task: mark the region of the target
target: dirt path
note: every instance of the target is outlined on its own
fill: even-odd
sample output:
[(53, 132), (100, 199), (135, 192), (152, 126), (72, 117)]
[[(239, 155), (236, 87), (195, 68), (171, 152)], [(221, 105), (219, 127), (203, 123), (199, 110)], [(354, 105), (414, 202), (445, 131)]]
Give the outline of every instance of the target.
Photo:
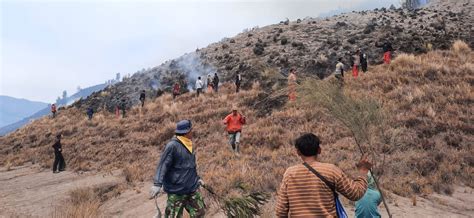
[(55, 174), (48, 170), (43, 170), (36, 166), (24, 166), (10, 171), (0, 170), (0, 217), (9, 217), (16, 216), (23, 217), (27, 216), (44, 217), (50, 217), (56, 207), (60, 205), (62, 201), (68, 197), (68, 193), (74, 189), (108, 183), (116, 182), (120, 180), (117, 175), (91, 174), (79, 174), (66, 171)]
[[(62, 201), (68, 198), (68, 193), (78, 188), (91, 187), (103, 184), (122, 182), (123, 178), (120, 172), (105, 174), (97, 174), (89, 173), (79, 174), (66, 171), (58, 174), (54, 174), (48, 170), (42, 170), (37, 166), (24, 166), (8, 171), (0, 168), (0, 217), (50, 217), (56, 207), (60, 205)], [(390, 207), (394, 217), (474, 217), (474, 200), (473, 189), (466, 187), (456, 187), (453, 196), (448, 196), (436, 194), (424, 198), (418, 197), (416, 206), (412, 206), (412, 200), (407, 198), (392, 195), (390, 202)], [(149, 186), (145, 184), (140, 187), (122, 192), (118, 197), (110, 199), (101, 206), (101, 212), (107, 217), (152, 217), (156, 214), (155, 201), (147, 199)], [(161, 196), (157, 201), (163, 213), (165, 206), (165, 196)], [(349, 217), (353, 217), (354, 209), (351, 205), (345, 204)], [(222, 213), (208, 213), (208, 217), (224, 217)], [(387, 217), (384, 207), (379, 207), (383, 217)], [(272, 212), (267, 212), (265, 217), (271, 217)]]

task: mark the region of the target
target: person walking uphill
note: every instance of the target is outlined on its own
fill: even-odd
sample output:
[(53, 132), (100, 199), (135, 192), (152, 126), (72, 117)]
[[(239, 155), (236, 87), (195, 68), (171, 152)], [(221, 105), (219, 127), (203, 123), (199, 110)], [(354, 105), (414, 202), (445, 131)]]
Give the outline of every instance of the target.
[(94, 111), (92, 107), (88, 107), (86, 113), (88, 115), (88, 119), (91, 120), (93, 117)]
[(296, 86), (297, 84), (296, 71), (293, 67), (290, 71), (290, 74), (288, 76), (288, 83), (289, 95), (289, 99), (292, 103), (293, 102), (296, 100)]
[(197, 79), (195, 86), (197, 93), (197, 97), (199, 97), (199, 96), (202, 92), (204, 85), (203, 80), (202, 82), (201, 77), (198, 77), (198, 81)]
[(216, 72), (213, 79), (213, 88), (216, 93), (218, 92), (219, 84), (219, 78)]
[(51, 109), (52, 117), (55, 118), (56, 116), (56, 111), (57, 113), (56, 105), (54, 104), (51, 105)]
[(177, 82), (176, 82), (173, 87), (173, 99), (174, 101), (176, 97), (180, 94), (180, 90), (181, 88), (179, 83)]
[(144, 107), (145, 99), (146, 98), (146, 94), (145, 90), (142, 90), (140, 94), (140, 95), (139, 99), (141, 103), (141, 107)]
[(360, 50), (358, 49), (355, 54), (354, 54), (352, 58), (353, 66), (352, 71), (354, 79), (355, 78), (359, 77), (358, 76), (360, 65)]
[(392, 56), (393, 48), (390, 42), (386, 41), (381, 45), (383, 46), (376, 45), (376, 47), (382, 47), (384, 55), (383, 56), (383, 60), (385, 64), (390, 64)]
[(242, 79), (242, 77), (240, 73), (237, 73), (235, 80), (236, 89), (236, 93), (239, 93)]
[(359, 52), (360, 58), (359, 56), (360, 64), (361, 68), (364, 73), (367, 72), (368, 66), (367, 54), (362, 51), (359, 50)]
[(164, 191), (168, 194), (167, 205), (165, 211), (165, 217), (183, 217), (183, 208), (189, 213), (190, 217), (204, 217), (205, 213), (205, 205), (201, 194), (197, 189), (204, 184), (197, 173), (197, 169), (195, 153), (195, 145), (192, 141), (193, 133), (192, 128), (192, 124), (190, 120), (182, 120), (177, 123), (176, 132), (176, 136), (169, 141), (165, 147), (161, 155), (154, 179), (154, 184), (151, 189), (149, 197), (153, 198)]
[(225, 117), (224, 120), (224, 124), (226, 125), (226, 129), (229, 135), (229, 144), (231, 145), (234, 152), (237, 153), (239, 152), (240, 139), (241, 135), (242, 127), (246, 122), (246, 120), (245, 116), (241, 115), (238, 111), (236, 107), (233, 107), (232, 112), (232, 113)]
[(354, 180), (349, 178), (341, 169), (332, 164), (319, 162), (319, 156), (321, 153), (320, 140), (315, 134), (308, 133), (299, 137), (295, 142), (296, 152), (303, 161), (303, 164), (298, 164), (287, 169), (285, 173), (279, 189), (276, 207), (276, 217), (316, 217), (337, 217), (336, 204), (337, 192), (343, 195), (350, 200), (355, 201), (361, 199), (367, 188), (366, 176), (372, 164), (365, 157), (360, 160), (357, 165), (364, 174)]
[(62, 148), (61, 139), (62, 135), (60, 134), (59, 133), (56, 137), (56, 141), (53, 145), (55, 158), (54, 160), (53, 167), (53, 173), (59, 173), (60, 171), (64, 171), (66, 166), (65, 163), (64, 158), (62, 154)]
[(122, 118), (125, 118), (126, 114), (126, 111), (127, 103), (125, 98), (122, 98), (120, 105), (120, 108), (122, 112)]
[(344, 70), (344, 64), (342, 62), (342, 58), (338, 58), (338, 61), (336, 65), (335, 74), (336, 79), (338, 79), (338, 81), (342, 84), (343, 84)]

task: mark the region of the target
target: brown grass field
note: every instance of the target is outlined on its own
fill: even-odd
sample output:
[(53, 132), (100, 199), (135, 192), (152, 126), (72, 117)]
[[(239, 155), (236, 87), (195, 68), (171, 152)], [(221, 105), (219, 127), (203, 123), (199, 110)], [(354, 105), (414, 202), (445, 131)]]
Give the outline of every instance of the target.
[[(277, 84), (277, 80), (268, 76), (268, 81), (255, 81), (252, 88), (235, 95), (232, 84), (225, 84), (219, 94), (207, 94), (197, 99), (192, 92), (181, 96), (174, 102), (169, 94), (147, 101), (144, 108), (135, 107), (129, 111), (126, 118), (119, 119), (109, 112), (98, 112), (90, 122), (84, 112), (74, 108), (61, 111), (55, 119), (47, 117), (35, 121), (20, 130), (0, 138), (0, 166), (9, 167), (33, 163), (50, 169), (53, 159), (52, 144), (57, 133), (63, 133), (63, 148), (68, 170), (77, 171), (109, 171), (121, 169), (128, 186), (151, 182), (161, 151), (167, 141), (172, 137), (176, 122), (182, 119), (192, 119), (194, 126), (194, 142), (197, 147), (198, 169), (201, 177), (222, 196), (234, 196), (242, 194), (241, 190), (275, 192), (287, 167), (301, 162), (295, 154), (293, 140), (303, 132), (312, 132), (320, 136), (322, 143), (321, 161), (333, 163), (339, 166), (348, 174), (355, 172), (355, 164), (361, 155), (350, 130), (324, 107), (309, 103), (298, 92), (301, 101), (276, 108), (275, 98), (286, 101), (284, 84)], [(418, 56), (401, 54), (389, 65), (372, 66), (367, 73), (354, 80), (347, 72), (344, 87), (344, 95), (352, 99), (375, 101), (384, 115), (384, 122), (375, 128), (366, 128), (375, 139), (369, 139), (361, 146), (373, 152), (383, 190), (404, 196), (425, 195), (436, 192), (450, 195), (455, 184), (473, 187), (474, 163), (474, 118), (473, 113), (474, 53), (465, 43), (457, 41), (450, 50), (434, 51)], [(248, 119), (242, 137), (242, 155), (236, 157), (231, 153), (222, 121), (234, 103)], [(96, 191), (85, 189), (71, 194), (73, 203), (90, 209), (84, 213), (95, 216), (100, 205)], [(82, 214), (70, 208), (64, 213), (73, 214)], [(311, 79), (300, 78), (302, 84)], [(270, 109), (274, 110), (270, 113), (264, 113)], [(274, 85), (270, 90), (269, 83)]]

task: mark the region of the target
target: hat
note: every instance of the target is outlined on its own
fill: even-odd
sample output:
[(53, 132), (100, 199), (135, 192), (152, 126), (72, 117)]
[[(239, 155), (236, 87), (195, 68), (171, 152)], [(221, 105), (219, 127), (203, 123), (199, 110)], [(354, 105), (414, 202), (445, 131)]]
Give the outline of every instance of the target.
[(192, 124), (190, 120), (182, 120), (178, 122), (177, 125), (175, 133), (178, 134), (186, 134), (190, 132), (192, 128)]

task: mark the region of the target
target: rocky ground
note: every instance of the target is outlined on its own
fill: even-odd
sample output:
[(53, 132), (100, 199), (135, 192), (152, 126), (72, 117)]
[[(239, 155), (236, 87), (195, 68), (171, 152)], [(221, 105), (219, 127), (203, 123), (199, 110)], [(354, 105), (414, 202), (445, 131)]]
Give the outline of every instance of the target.
[(434, 0), (426, 7), (412, 11), (400, 9), (390, 9), (384, 8), (367, 11), (354, 12), (342, 14), (327, 18), (315, 18), (299, 19), (295, 21), (283, 21), (278, 24), (271, 25), (259, 28), (252, 28), (231, 38), (225, 38), (218, 42), (166, 62), (159, 66), (139, 72), (117, 84), (109, 87), (103, 91), (94, 94), (89, 98), (74, 105), (83, 108), (91, 104), (96, 110), (107, 109), (112, 112), (122, 98), (126, 99), (128, 106), (138, 104), (139, 90), (146, 90), (149, 97), (158, 95), (163, 91), (169, 91), (175, 82), (180, 82), (183, 92), (193, 88), (194, 81), (200, 76), (217, 73), (222, 81), (233, 80), (236, 73), (240, 72), (243, 76), (244, 87), (248, 87), (256, 80), (262, 79), (262, 72), (266, 69), (275, 69), (285, 75), (290, 68), (295, 68), (300, 73), (325, 77), (332, 72), (338, 57), (342, 57), (345, 63), (349, 65), (351, 55), (358, 47), (369, 56), (369, 64), (379, 64), (382, 60), (382, 50), (377, 46), (387, 40), (392, 43), (396, 53), (411, 53), (418, 54), (433, 49), (447, 49), (457, 39), (461, 39), (474, 48), (474, 4), (471, 0), (447, 1)]

